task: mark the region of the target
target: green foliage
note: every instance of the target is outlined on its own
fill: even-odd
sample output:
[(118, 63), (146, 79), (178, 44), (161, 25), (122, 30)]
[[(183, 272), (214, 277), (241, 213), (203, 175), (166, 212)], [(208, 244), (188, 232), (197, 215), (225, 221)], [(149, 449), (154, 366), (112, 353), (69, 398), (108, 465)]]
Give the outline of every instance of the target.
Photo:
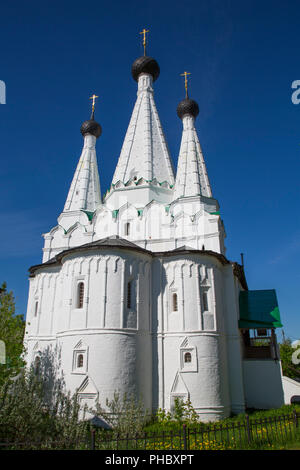
[(184, 419), (185, 419), (187, 423), (192, 425), (198, 423), (199, 421), (199, 417), (192, 405), (190, 399), (188, 399), (185, 404), (184, 411)]
[(155, 421), (161, 425), (164, 426), (168, 424), (172, 421), (172, 416), (171, 412), (166, 412), (166, 410), (159, 408), (157, 412), (155, 418), (154, 416), (154, 421)]
[(27, 448), (38, 442), (37, 447), (48, 448), (55, 442), (60, 448), (74, 448), (78, 441), (84, 442), (87, 430), (87, 423), (80, 420), (80, 407), (76, 397), (64, 392), (64, 382), (57, 369), (54, 362), (54, 354), (48, 350), (41, 355), (40, 372), (38, 376), (32, 366), (29, 370), (23, 369), (15, 380), (7, 380), (0, 388), (0, 440), (6, 439), (12, 442), (23, 442)]
[(17, 375), (24, 364), (24, 361), (22, 360), (24, 331), (25, 327), (25, 322), (22, 315), (15, 315), (15, 303), (13, 293), (7, 291), (6, 283), (3, 283), (0, 289), (0, 339), (5, 343), (6, 355), (6, 364), (0, 364), (0, 386), (10, 377)]
[(294, 364), (292, 360), (292, 357), (296, 350), (296, 349), (292, 347), (292, 343), (290, 339), (286, 339), (279, 345), (280, 351), (280, 355), (282, 367), (283, 375), (289, 377), (293, 379), (300, 379), (300, 364)]
[(127, 397), (126, 393), (122, 398), (118, 392), (115, 392), (112, 400), (106, 399), (106, 409), (104, 410), (99, 403), (97, 404), (95, 414), (103, 419), (112, 426), (114, 434), (120, 437), (133, 437), (137, 434), (141, 433), (149, 417), (147, 414), (141, 401), (136, 401), (134, 397)]
[(199, 417), (193, 407), (189, 399), (185, 401), (178, 397), (176, 397), (174, 403), (174, 408), (171, 413), (170, 411), (167, 412), (160, 408), (156, 413), (154, 417), (153, 422), (147, 425), (147, 431), (176, 431), (181, 428), (184, 423), (188, 426), (192, 426), (199, 423)]
[(176, 422), (181, 423), (183, 422), (185, 410), (185, 404), (183, 400), (181, 398), (177, 397), (175, 399), (174, 406), (173, 417)]

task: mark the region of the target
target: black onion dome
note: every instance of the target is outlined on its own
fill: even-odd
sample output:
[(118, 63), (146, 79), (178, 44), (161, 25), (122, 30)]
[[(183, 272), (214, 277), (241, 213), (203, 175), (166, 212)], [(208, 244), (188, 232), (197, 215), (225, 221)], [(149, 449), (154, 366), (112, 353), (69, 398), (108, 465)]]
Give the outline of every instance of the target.
[(160, 72), (160, 68), (156, 60), (151, 57), (145, 56), (141, 56), (134, 61), (131, 72), (133, 77), (135, 81), (138, 81), (138, 78), (140, 74), (144, 73), (152, 75), (154, 82), (159, 76)]
[(199, 107), (197, 103), (193, 100), (186, 98), (179, 103), (177, 109), (177, 114), (181, 120), (183, 116), (187, 114), (192, 115), (195, 119), (199, 113)]
[(102, 131), (102, 129), (99, 123), (98, 123), (93, 119), (89, 119), (91, 120), (84, 121), (80, 129), (81, 134), (84, 136), (88, 134), (94, 135), (97, 138), (101, 135)]

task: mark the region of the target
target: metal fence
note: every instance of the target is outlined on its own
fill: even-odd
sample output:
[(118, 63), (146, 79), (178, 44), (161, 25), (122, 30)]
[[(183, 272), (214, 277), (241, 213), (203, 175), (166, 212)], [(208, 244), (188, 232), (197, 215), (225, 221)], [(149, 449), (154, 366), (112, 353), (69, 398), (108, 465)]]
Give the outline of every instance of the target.
[(68, 439), (34, 442), (11, 442), (3, 440), (0, 444), (0, 449), (68, 449), (97, 450), (193, 450), (214, 450), (260, 448), (271, 448), (283, 444), (300, 436), (298, 425), (300, 414), (295, 411), (291, 413), (283, 415), (255, 419), (248, 416), (239, 421), (223, 422), (212, 424), (199, 423), (193, 426), (181, 425), (176, 431), (162, 432), (146, 432), (134, 436), (130, 435), (119, 435), (112, 431), (105, 431), (93, 428), (84, 440), (70, 442)]
[(246, 415), (245, 419), (241, 421), (233, 421), (228, 423), (204, 424), (198, 424), (194, 426), (188, 426), (184, 425), (176, 431), (170, 432), (146, 432), (142, 435), (136, 435), (136, 437), (115, 435), (109, 432), (100, 435), (96, 430), (91, 430), (91, 449), (99, 450), (103, 449), (110, 450), (216, 450), (231, 449), (258, 448), (263, 446), (272, 448), (272, 445), (284, 443), (295, 438), (298, 430), (298, 423), (300, 415), (295, 411), (291, 414), (255, 419)]

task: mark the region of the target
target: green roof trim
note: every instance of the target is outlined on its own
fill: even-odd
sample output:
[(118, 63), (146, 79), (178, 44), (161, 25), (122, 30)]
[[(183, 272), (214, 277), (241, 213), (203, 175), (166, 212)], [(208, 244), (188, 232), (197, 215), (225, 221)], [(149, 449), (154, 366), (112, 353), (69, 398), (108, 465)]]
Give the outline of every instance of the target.
[(277, 328), (283, 326), (281, 322), (280, 313), (277, 300), (276, 292), (273, 288), (272, 290), (257, 290), (241, 291), (239, 297), (240, 317), (239, 324), (239, 328), (255, 329), (256, 328)]
[(89, 221), (92, 221), (95, 211), (93, 213), (92, 211), (80, 210), (83, 212), (87, 215)]
[(120, 180), (119, 181), (115, 183), (112, 183), (109, 189), (106, 191), (105, 196), (112, 190), (114, 189), (118, 182), (120, 182), (126, 187), (128, 184), (134, 182), (135, 185), (137, 186), (141, 180), (144, 180), (145, 183), (151, 183), (154, 181), (156, 181), (158, 185), (162, 186), (160, 185), (167, 184), (171, 190), (174, 186), (174, 184), (171, 185), (167, 180), (160, 182), (155, 178), (148, 180), (143, 177), (139, 177), (137, 180), (133, 180), (131, 177), (128, 181), (125, 182)]
[(137, 209), (138, 215), (138, 216), (142, 216), (143, 214), (143, 209)]
[(210, 212), (211, 215), (220, 215), (220, 211), (215, 211), (217, 212)]
[(58, 227), (61, 227), (63, 229), (65, 236), (67, 233), (67, 231), (62, 225), (58, 224)]

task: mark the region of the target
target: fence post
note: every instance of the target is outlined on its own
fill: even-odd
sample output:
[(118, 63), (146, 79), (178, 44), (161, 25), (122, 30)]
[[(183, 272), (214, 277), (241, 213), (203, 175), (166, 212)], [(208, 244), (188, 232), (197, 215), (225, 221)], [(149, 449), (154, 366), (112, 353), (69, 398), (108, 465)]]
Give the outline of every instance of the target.
[(184, 450), (187, 450), (187, 441), (186, 428), (186, 424), (183, 424), (183, 436)]
[(247, 433), (248, 443), (251, 444), (251, 430), (249, 417), (250, 416), (246, 415), (246, 425)]
[(295, 427), (297, 428), (298, 426), (298, 419), (296, 410), (293, 410), (294, 418)]
[(95, 429), (92, 428), (91, 431), (91, 450), (95, 450)]

